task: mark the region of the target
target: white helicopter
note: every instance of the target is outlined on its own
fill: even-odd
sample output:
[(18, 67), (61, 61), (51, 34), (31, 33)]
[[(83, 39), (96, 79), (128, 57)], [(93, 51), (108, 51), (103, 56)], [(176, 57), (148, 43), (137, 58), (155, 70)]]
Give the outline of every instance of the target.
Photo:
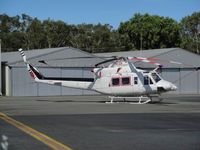
[[(157, 71), (160, 68), (158, 67), (151, 71), (147, 71), (140, 69), (136, 68), (134, 64), (131, 61), (131, 59), (137, 59), (145, 61), (149, 61), (145, 58), (133, 57), (114, 57), (110, 59), (101, 62), (95, 65), (95, 67), (92, 71), (94, 75), (94, 78), (67, 78), (47, 77), (43, 76), (40, 72), (27, 61), (26, 56), (21, 48), (19, 51), (26, 65), (31, 77), (37, 82), (68, 87), (73, 88), (89, 90), (95, 91), (99, 93), (105, 94), (110, 96), (111, 100), (111, 104), (115, 98), (121, 98), (125, 99), (139, 96), (139, 100), (136, 104), (144, 104), (152, 101), (151, 94), (157, 94), (159, 95), (165, 92), (174, 91), (178, 88), (174, 84), (170, 82), (165, 80), (159, 75)], [(109, 66), (105, 67), (101, 65), (108, 63), (109, 62), (113, 62)], [(142, 100), (143, 96), (149, 97), (144, 101)], [(158, 65), (160, 64), (155, 64)]]

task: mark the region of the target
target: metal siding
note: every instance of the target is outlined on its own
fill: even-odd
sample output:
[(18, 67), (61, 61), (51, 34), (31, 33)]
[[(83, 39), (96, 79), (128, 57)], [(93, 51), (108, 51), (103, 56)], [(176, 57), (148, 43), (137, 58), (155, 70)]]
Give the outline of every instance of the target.
[[(96, 94), (96, 92), (94, 92), (86, 90), (76, 89), (51, 85), (41, 83), (37, 83), (32, 79), (30, 78), (28, 73), (25, 67), (13, 67), (12, 70), (12, 95), (15, 96), (42, 96), (61, 95), (75, 95), (92, 94)], [(38, 68), (38, 69), (44, 76), (67, 77), (92, 77), (92, 72), (91, 74), (90, 69), (83, 70), (82, 68)]]
[(198, 84), (198, 77), (197, 79), (198, 72), (190, 69), (181, 69), (181, 93), (186, 93), (197, 94), (198, 92), (198, 88), (197, 90)]
[(197, 78), (198, 82), (198, 94), (200, 94), (200, 70), (199, 69), (197, 74), (198, 74)]
[(37, 83), (34, 82), (29, 76), (27, 71), (25, 67), (15, 68), (16, 67), (12, 68), (11, 83), (12, 81), (12, 96), (37, 96)]
[[(82, 68), (62, 68), (61, 77), (83, 77), (82, 72)], [(81, 89), (76, 89), (72, 88), (62, 87), (61, 90), (61, 95), (81, 95), (83, 94), (83, 90)]]
[(12, 79), (11, 74), (12, 76), (12, 71), (10, 67), (8, 66), (6, 66), (5, 69), (5, 92), (6, 90), (5, 95), (8, 96), (12, 96)]
[[(92, 71), (91, 73), (92, 68), (84, 68), (83, 71), (83, 77), (85, 78), (90, 77), (88, 78), (93, 78), (94, 77)], [(83, 90), (83, 95), (92, 95), (97, 94), (97, 92), (89, 90)]]
[(177, 86), (178, 87), (177, 91), (174, 91), (168, 92), (172, 94), (179, 93), (180, 93), (181, 87), (180, 86), (179, 73), (179, 69), (163, 69), (161, 74), (164, 80), (166, 80), (171, 82)]
[(0, 95), (2, 95), (2, 66), (1, 61), (2, 63), (1, 56), (1, 38), (0, 40)]
[[(27, 71), (25, 67), (12, 67), (11, 70), (12, 70), (11, 75), (12, 92), (12, 96), (39, 96), (60, 95), (85, 95), (96, 94), (98, 93), (92, 91), (86, 90), (75, 89), (57, 86), (39, 83), (35, 83), (29, 76)], [(189, 93), (196, 94), (200, 93), (200, 71), (196, 71), (189, 69), (176, 69), (172, 68), (174, 69), (163, 69), (162, 72), (162, 77), (166, 80), (173, 82), (176, 82), (174, 83), (178, 88), (178, 90), (174, 92), (169, 92), (172, 93), (182, 93), (180, 94)], [(46, 76), (67, 77), (93, 77), (93, 75), (90, 71), (90, 68), (39, 68), (40, 72), (41, 72)]]
[[(42, 83), (39, 83), (38, 88), (38, 96), (56, 95), (61, 95), (61, 86), (50, 85)], [(61, 72), (60, 68), (40, 68), (37, 70), (41, 70), (39, 71), (43, 73), (41, 74), (44, 74), (44, 76), (48, 77), (52, 76), (50, 77), (54, 76), (59, 77), (61, 76)]]

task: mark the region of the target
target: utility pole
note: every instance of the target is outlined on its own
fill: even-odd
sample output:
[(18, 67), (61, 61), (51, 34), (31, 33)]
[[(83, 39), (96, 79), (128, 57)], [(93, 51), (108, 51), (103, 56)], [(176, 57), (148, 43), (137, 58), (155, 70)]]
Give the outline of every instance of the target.
[(200, 33), (195, 33), (196, 41), (196, 46), (197, 52), (196, 50), (197, 54), (199, 54), (199, 48), (198, 43), (199, 45), (198, 34)]
[(142, 31), (140, 33), (140, 57), (144, 57), (142, 55), (143, 44)]
[(140, 37), (140, 49), (141, 51), (143, 47), (142, 43), (143, 45), (142, 41), (143, 43), (142, 32), (141, 30)]

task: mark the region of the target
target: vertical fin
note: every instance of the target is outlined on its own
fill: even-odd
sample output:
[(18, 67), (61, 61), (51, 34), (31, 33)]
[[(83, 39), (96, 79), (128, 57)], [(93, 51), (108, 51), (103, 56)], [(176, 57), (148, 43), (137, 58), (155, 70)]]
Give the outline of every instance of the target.
[(37, 78), (37, 80), (40, 79), (44, 79), (44, 76), (40, 73), (39, 72), (35, 67), (34, 67), (27, 61), (26, 56), (23, 50), (20, 48), (19, 51), (23, 59), (23, 60), (27, 67), (27, 69), (31, 77), (36, 80)]

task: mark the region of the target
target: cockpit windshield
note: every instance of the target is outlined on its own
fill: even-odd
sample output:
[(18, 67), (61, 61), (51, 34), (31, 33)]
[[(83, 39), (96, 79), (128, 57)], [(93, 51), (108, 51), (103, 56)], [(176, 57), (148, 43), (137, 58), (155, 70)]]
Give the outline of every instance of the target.
[(161, 80), (161, 79), (158, 74), (157, 75), (154, 71), (154, 73), (151, 73), (152, 78), (153, 78), (156, 83)]

